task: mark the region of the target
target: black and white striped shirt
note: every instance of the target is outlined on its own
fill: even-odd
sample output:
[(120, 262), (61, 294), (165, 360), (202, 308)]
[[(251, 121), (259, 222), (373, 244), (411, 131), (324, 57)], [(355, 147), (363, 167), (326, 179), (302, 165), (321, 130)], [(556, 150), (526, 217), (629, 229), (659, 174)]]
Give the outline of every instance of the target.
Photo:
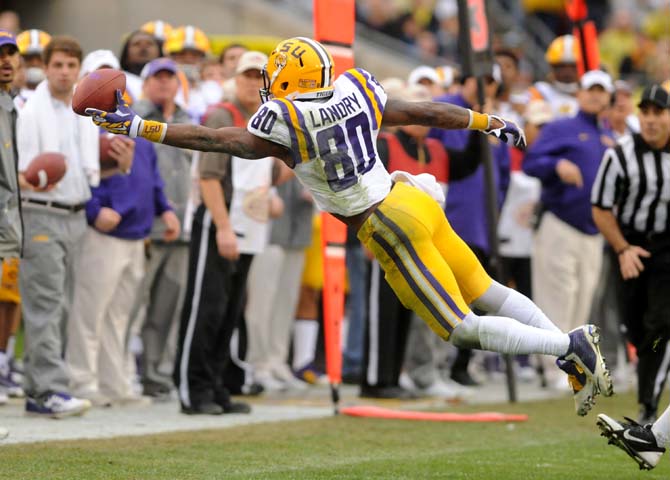
[(608, 149), (605, 153), (592, 189), (591, 204), (597, 207), (613, 210), (622, 229), (630, 230), (641, 233), (670, 233), (670, 144), (662, 150), (654, 150), (643, 140), (640, 133), (620, 138), (616, 147)]

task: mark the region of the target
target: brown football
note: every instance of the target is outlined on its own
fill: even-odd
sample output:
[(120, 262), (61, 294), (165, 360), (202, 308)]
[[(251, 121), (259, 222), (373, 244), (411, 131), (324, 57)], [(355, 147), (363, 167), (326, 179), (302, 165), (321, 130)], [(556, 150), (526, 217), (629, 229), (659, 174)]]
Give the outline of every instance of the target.
[(66, 172), (66, 164), (64, 155), (56, 152), (44, 152), (35, 157), (28, 166), (24, 173), (25, 180), (35, 187), (42, 188), (55, 184), (62, 179)]
[(106, 170), (114, 168), (118, 166), (118, 162), (109, 155), (110, 152), (111, 142), (115, 135), (108, 133), (102, 133), (99, 140), (100, 166), (101, 170)]
[(121, 71), (113, 69), (103, 68), (91, 72), (81, 79), (76, 86), (72, 101), (72, 108), (78, 115), (85, 115), (85, 108), (96, 108), (105, 111), (115, 111), (117, 103), (116, 100), (116, 89), (125, 92), (126, 84), (126, 79), (125, 74)]

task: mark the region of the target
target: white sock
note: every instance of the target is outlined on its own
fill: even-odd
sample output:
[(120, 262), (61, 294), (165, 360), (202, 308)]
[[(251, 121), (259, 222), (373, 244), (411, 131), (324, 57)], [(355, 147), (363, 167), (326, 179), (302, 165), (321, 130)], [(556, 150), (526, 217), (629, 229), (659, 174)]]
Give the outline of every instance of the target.
[(529, 298), (515, 290), (494, 281), (485, 293), (473, 302), (474, 306), (489, 313), (514, 319), (526, 325), (546, 330), (557, 332), (562, 332), (544, 313), (537, 305), (532, 302)]
[(299, 319), (294, 322), (293, 339), (293, 360), (292, 364), (295, 371), (299, 370), (314, 361), (319, 328), (319, 323), (315, 320), (305, 320)]
[(15, 335), (11, 335), (8, 339), (7, 343), (6, 352), (8, 359), (8, 361), (14, 358), (15, 353), (16, 337)]
[(570, 341), (568, 334), (546, 330), (523, 324), (508, 317), (494, 316), (478, 316), (471, 312), (464, 317), (463, 322), (454, 329), (451, 335), (452, 343), (457, 346), (468, 348), (477, 348), (507, 354), (544, 354), (558, 356), (564, 355), (568, 350)]
[(0, 375), (7, 376), (10, 372), (9, 356), (5, 352), (1, 351), (0, 352)]
[(651, 428), (652, 432), (657, 440), (657, 444), (660, 446), (670, 447), (670, 406), (668, 406), (661, 416), (654, 423)]

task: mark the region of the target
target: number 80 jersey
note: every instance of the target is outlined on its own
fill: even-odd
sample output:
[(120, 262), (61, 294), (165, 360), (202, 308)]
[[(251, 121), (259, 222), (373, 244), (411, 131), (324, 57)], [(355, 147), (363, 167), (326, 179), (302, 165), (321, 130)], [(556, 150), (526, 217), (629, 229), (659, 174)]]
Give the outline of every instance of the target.
[(344, 216), (354, 216), (387, 197), (391, 187), (391, 178), (378, 157), (376, 144), (386, 100), (386, 93), (370, 73), (358, 68), (346, 71), (334, 83), (334, 91), (331, 97), (322, 100), (296, 101), (285, 99), (275, 99), (262, 105), (247, 124), (248, 131), (257, 136), (289, 148), (294, 162), (294, 171), (301, 183), (311, 191), (319, 209)]

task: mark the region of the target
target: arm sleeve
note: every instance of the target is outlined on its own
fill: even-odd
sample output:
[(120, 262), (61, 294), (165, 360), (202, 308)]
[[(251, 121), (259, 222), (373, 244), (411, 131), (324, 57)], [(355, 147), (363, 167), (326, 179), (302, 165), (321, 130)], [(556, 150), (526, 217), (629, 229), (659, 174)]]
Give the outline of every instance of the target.
[(591, 204), (604, 209), (612, 209), (617, 202), (618, 192), (618, 187), (624, 177), (622, 168), (617, 157), (617, 151), (620, 147), (606, 149), (592, 188), (591, 195)]
[(460, 180), (474, 173), (478, 168), (481, 163), (482, 157), (482, 145), (489, 145), (488, 139), (482, 138), (486, 136), (482, 132), (471, 131), (468, 136), (468, 140), (464, 149), (454, 149), (446, 147), (449, 160), (449, 181), (455, 181)]
[(556, 127), (556, 123), (548, 123), (542, 130), (538, 138), (531, 146), (527, 153), (522, 166), (524, 172), (528, 175), (539, 178), (542, 182), (558, 178), (556, 171), (556, 165), (561, 158), (564, 147), (565, 138), (568, 133)]
[[(198, 169), (199, 177), (203, 179), (213, 179), (222, 180), (226, 175), (231, 156), (227, 153), (215, 152), (201, 152), (198, 164)], [(234, 122), (231, 113), (227, 110), (223, 108), (218, 108), (208, 115), (203, 125), (212, 128), (219, 128), (233, 126)]]
[(93, 226), (98, 215), (102, 207), (109, 205), (108, 194), (105, 181), (103, 181), (96, 187), (91, 189), (91, 197), (87, 202), (85, 207), (87, 222), (89, 225)]

